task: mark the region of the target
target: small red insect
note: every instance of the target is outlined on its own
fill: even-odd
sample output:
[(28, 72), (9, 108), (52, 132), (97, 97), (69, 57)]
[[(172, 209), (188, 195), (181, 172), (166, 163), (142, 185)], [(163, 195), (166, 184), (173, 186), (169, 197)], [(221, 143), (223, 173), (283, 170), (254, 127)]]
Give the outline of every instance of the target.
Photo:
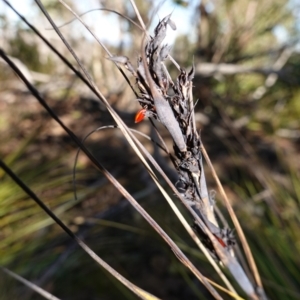
[(138, 123), (144, 120), (147, 110), (143, 108), (143, 109), (140, 110), (136, 113), (135, 118), (135, 123)]
[(221, 245), (221, 246), (225, 248), (227, 246), (225, 242), (220, 238), (216, 235), (214, 234), (215, 237)]

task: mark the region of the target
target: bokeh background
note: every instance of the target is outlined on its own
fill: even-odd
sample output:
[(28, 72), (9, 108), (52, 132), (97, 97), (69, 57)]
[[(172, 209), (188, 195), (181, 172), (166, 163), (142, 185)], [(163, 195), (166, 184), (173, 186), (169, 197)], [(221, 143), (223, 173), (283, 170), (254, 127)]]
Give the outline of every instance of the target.
[[(300, 299), (300, 237), (299, 233), (300, 217), (300, 54), (300, 3), (296, 0), (215, 0), (169, 1), (165, 2), (154, 16), (151, 29), (163, 17), (173, 11), (172, 18), (178, 27), (176, 31), (169, 30), (167, 42), (172, 45), (172, 54), (181, 67), (189, 69), (195, 63), (194, 99), (199, 99), (196, 109), (196, 121), (204, 143), (249, 241), (269, 299)], [(5, 63), (0, 59), (0, 156), (40, 198), (77, 234), (101, 257), (132, 282), (163, 299), (211, 299), (194, 277), (177, 261), (172, 252), (118, 192), (93, 166), (84, 155), (79, 155), (76, 176), (78, 199), (74, 199), (72, 172), (77, 149), (72, 141), (45, 111)], [(0, 264), (36, 283), (62, 299), (137, 299), (134, 295), (99, 267), (13, 182), (4, 172), (0, 169)], [(0, 45), (14, 60), (59, 116), (79, 138), (83, 138), (97, 127), (114, 124), (108, 112), (97, 102), (95, 97), (2, 0), (0, 6)], [(217, 277), (200, 252), (188, 237), (121, 134), (117, 129), (106, 129), (90, 136), (85, 143), (93, 153), (132, 194), (188, 255), (205, 276), (218, 281)], [(149, 121), (134, 125), (134, 116), (139, 107), (134, 95), (114, 65), (106, 59), (107, 55), (77, 20), (62, 27), (62, 32), (86, 66), (100, 89), (128, 125), (151, 135)], [(82, 17), (114, 55), (127, 55), (134, 64), (137, 60), (142, 36), (141, 31), (125, 19), (108, 12), (94, 10)], [(74, 61), (33, 0), (9, 2), (75, 65)], [(98, 8), (114, 9), (138, 22), (129, 1), (76, 1), (66, 1), (76, 12), (81, 13)], [(41, 299), (41, 297), (0, 271), (0, 299)], [(74, 17), (57, 1), (42, 1), (57, 24), (63, 25)], [(174, 170), (162, 154), (157, 152), (149, 142), (143, 140), (172, 179), (176, 181)], [(137, 5), (144, 20), (149, 22), (156, 1), (138, 1)], [(214, 199), (231, 225), (217, 192)], [(207, 170), (208, 185), (214, 194), (215, 184)], [(178, 73), (172, 64), (167, 65), (175, 79)]]

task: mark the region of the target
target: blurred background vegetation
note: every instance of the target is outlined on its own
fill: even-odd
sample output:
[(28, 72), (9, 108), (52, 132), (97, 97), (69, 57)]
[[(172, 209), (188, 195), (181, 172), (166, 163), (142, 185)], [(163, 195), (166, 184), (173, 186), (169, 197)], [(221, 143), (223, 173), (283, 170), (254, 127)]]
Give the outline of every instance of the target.
[[(187, 68), (195, 64), (194, 98), (199, 100), (196, 110), (196, 119), (205, 145), (246, 234), (256, 261), (269, 299), (300, 299), (300, 237), (299, 233), (300, 217), (300, 155), (300, 3), (295, 0), (214, 0), (173, 1), (169, 0), (157, 14), (163, 18), (162, 10), (173, 13), (177, 27), (176, 40), (172, 41), (172, 54), (180, 65)], [(49, 116), (4, 62), (0, 60), (0, 156), (49, 207), (100, 256), (131, 281), (162, 299), (210, 299), (205, 291), (177, 260), (165, 244), (83, 155), (79, 156), (77, 175), (78, 201), (73, 200), (72, 170), (77, 149), (67, 135)], [(63, 299), (136, 299), (133, 295), (89, 259), (4, 172), (0, 169), (0, 264), (36, 283)], [(0, 3), (0, 45), (18, 64), (63, 121), (81, 138), (97, 127), (113, 123), (107, 111), (95, 101), (95, 97), (23, 22), (14, 16), (6, 4)], [(113, 173), (192, 259), (204, 275), (218, 281), (212, 269), (188, 237), (151, 182), (147, 174), (118, 130), (108, 129), (91, 135), (86, 143), (99, 160)], [(134, 126), (134, 115), (139, 108), (132, 92), (99, 45), (75, 21), (60, 29), (85, 64), (103, 93), (129, 126), (150, 134), (149, 121)], [(104, 41), (114, 55), (126, 55), (135, 63), (140, 47), (142, 33), (129, 22), (107, 12), (93, 11), (83, 17), (95, 32), (111, 34), (111, 41), (106, 37)], [(32, 0), (27, 2), (28, 9), (21, 8), (18, 1), (11, 1), (67, 58), (73, 60)], [(77, 12), (82, 13), (94, 8), (104, 7), (116, 10), (138, 22), (129, 2), (120, 0), (83, 2), (74, 0), (68, 2)], [(0, 272), (0, 299), (42, 299), (11, 278)], [(59, 26), (73, 17), (57, 1), (42, 1)], [(153, 1), (139, 1), (137, 5), (144, 20), (149, 21)], [(217, 192), (216, 199), (219, 208), (227, 215)], [(209, 187), (214, 191), (215, 185), (208, 172)], [(176, 69), (170, 65), (174, 79), (177, 75)], [(169, 166), (164, 162), (166, 170), (174, 176)], [(164, 160), (160, 153), (155, 155), (160, 162)]]

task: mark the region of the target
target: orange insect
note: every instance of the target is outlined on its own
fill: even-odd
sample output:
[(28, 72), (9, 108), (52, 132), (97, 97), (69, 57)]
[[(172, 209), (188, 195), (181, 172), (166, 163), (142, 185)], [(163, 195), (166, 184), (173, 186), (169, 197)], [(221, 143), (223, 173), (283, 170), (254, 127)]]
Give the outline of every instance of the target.
[(135, 118), (135, 123), (138, 123), (144, 120), (147, 110), (143, 108), (143, 109), (140, 110), (136, 113)]
[(221, 245), (221, 246), (225, 248), (227, 246), (225, 242), (220, 238), (216, 235), (214, 234), (215, 237)]

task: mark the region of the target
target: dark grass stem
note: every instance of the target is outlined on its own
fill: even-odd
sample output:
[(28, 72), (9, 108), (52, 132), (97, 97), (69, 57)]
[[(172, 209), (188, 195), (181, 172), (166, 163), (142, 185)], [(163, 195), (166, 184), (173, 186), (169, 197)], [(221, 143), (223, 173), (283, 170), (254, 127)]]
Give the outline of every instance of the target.
[(23, 284), (28, 287), (32, 290), (39, 294), (46, 299), (51, 300), (60, 300), (60, 299), (50, 293), (33, 283), (20, 276), (8, 269), (3, 267), (0, 267), (0, 271), (1, 270), (8, 275), (12, 277)]

